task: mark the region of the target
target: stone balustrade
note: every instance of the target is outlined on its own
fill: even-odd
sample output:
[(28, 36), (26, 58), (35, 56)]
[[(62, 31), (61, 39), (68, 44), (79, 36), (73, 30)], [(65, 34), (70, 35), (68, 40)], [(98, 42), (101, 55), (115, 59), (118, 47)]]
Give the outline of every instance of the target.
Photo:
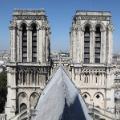
[(6, 120), (6, 114), (0, 114), (0, 120)]

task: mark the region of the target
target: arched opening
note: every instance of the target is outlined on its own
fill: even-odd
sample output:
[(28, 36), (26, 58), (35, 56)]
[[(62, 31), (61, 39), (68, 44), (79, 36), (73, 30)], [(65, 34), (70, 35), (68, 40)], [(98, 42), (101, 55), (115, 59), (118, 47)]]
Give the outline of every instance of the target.
[(39, 94), (34, 92), (34, 93), (31, 94), (30, 99), (30, 106), (31, 108), (35, 108), (35, 107), (37, 103), (39, 98)]
[(100, 58), (101, 44), (101, 35), (100, 26), (98, 26), (96, 27), (95, 36), (95, 63), (100, 63)]
[(22, 30), (22, 62), (27, 62), (27, 33), (26, 24), (24, 22), (21, 26)]
[(27, 109), (27, 105), (24, 103), (23, 102), (20, 106), (20, 112), (21, 112)]
[(20, 92), (22, 93), (19, 93), (17, 98), (18, 100), (18, 111), (21, 112), (23, 110), (27, 109), (27, 105), (26, 104), (28, 100), (27, 94), (24, 92)]
[(84, 38), (84, 63), (89, 63), (90, 61), (90, 27), (88, 26), (85, 27)]
[(32, 28), (32, 62), (37, 62), (37, 26), (34, 22), (31, 26)]

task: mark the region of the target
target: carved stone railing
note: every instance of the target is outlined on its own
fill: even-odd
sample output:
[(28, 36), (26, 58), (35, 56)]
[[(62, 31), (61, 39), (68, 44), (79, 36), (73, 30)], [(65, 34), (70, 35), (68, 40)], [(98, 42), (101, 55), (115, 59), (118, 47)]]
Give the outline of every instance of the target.
[(6, 114), (0, 114), (0, 120), (6, 120)]
[(93, 106), (95, 107), (92, 106), (94, 105), (87, 104), (91, 115), (92, 115), (93, 119), (96, 115), (97, 117), (98, 115), (99, 119), (112, 120), (116, 120), (116, 117), (114, 113), (106, 111), (106, 110)]
[(27, 120), (29, 118), (29, 114), (28, 113), (27, 114), (28, 110), (29, 109), (24, 110), (20, 113), (19, 113), (8, 120)]
[(118, 109), (116, 105), (115, 112), (115, 117), (116, 119), (114, 120), (120, 120), (120, 108), (118, 106)]

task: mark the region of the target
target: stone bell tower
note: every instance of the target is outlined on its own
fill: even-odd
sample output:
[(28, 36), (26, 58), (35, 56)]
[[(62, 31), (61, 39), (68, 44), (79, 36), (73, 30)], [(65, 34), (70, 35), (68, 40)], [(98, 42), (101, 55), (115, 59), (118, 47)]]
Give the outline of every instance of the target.
[(97, 107), (103, 108), (107, 110), (112, 110), (114, 106), (114, 100), (113, 95), (114, 97), (114, 92), (112, 88), (114, 81), (113, 77), (112, 56), (112, 35), (113, 29), (111, 17), (111, 13), (106, 11), (77, 11), (73, 19), (72, 25), (70, 33), (70, 37), (71, 41), (70, 46), (71, 47), (70, 52), (71, 57), (72, 61), (71, 67), (72, 69), (72, 79), (76, 81), (73, 82), (77, 85), (77, 87), (81, 89), (82, 94), (85, 99), (87, 103), (92, 104), (94, 103)]
[(8, 119), (12, 117), (24, 110), (27, 109), (33, 108), (36, 104), (37, 100), (39, 97), (46, 84), (49, 75), (50, 67), (50, 28), (48, 24), (48, 20), (44, 10), (14, 10), (13, 15), (12, 21), (10, 23), (10, 28), (9, 26), (10, 32), (10, 44), (11, 52), (10, 50), (11, 56), (10, 61), (7, 65), (7, 82), (8, 90), (6, 107), (5, 111)]

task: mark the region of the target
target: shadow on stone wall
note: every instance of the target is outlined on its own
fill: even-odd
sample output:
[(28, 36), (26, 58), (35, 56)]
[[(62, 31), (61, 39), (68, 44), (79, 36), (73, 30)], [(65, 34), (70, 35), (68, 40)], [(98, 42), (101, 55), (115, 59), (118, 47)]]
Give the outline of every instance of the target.
[(68, 106), (67, 102), (65, 98), (65, 105), (63, 113), (59, 119), (60, 120), (86, 120), (84, 112), (79, 100), (78, 96), (77, 95), (73, 103), (69, 105)]

